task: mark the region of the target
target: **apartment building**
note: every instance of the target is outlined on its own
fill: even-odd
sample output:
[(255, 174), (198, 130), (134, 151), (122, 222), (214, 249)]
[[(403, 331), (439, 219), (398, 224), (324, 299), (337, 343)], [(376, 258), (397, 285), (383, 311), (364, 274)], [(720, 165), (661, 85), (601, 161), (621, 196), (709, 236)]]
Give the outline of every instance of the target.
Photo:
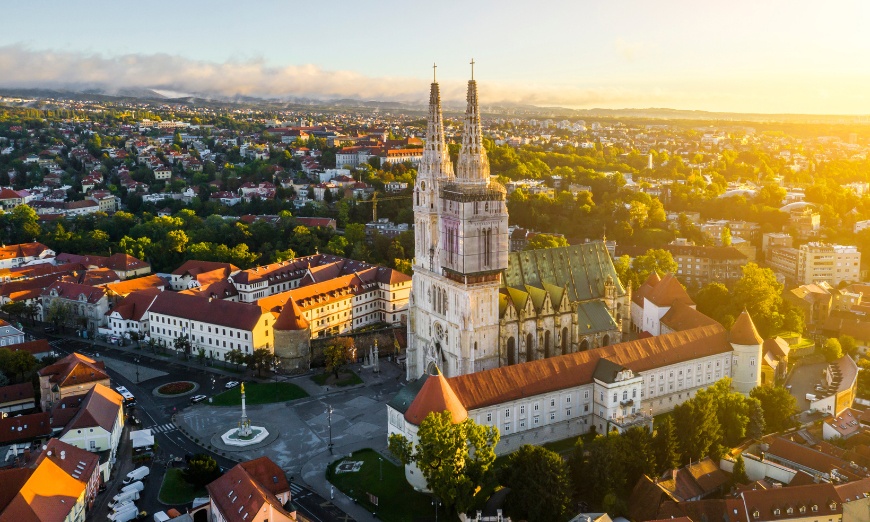
[(742, 274), (742, 266), (748, 262), (747, 256), (734, 247), (699, 246), (689, 245), (669, 245), (665, 248), (671, 253), (678, 266), (677, 276), (686, 284), (700, 287), (712, 282), (719, 282), (729, 286), (738, 280)]
[(225, 359), (228, 352), (236, 349), (249, 354), (260, 348), (274, 350), (274, 344), (272, 328), (276, 317), (270, 312), (265, 312), (258, 306), (250, 304), (172, 292), (161, 292), (149, 306), (148, 317), (150, 336), (160, 345), (174, 350), (176, 337), (187, 337), (191, 345), (190, 353), (195, 354), (202, 349), (209, 358), (218, 358)]
[(856, 247), (815, 242), (811, 242), (800, 247), (797, 274), (801, 285), (816, 282), (826, 281), (836, 287), (841, 281), (855, 282), (860, 280), (860, 253)]

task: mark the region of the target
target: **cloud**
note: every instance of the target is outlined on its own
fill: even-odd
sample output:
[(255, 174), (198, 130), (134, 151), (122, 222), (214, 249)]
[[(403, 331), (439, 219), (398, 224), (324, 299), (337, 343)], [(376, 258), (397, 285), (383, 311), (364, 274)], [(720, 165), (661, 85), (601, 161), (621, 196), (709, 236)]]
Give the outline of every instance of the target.
[[(176, 93), (189, 93), (201, 96), (245, 96), (282, 99), (292, 97), (327, 100), (344, 98), (417, 103), (425, 103), (428, 96), (428, 80), (421, 78), (393, 77), (371, 77), (352, 71), (328, 70), (315, 65), (271, 66), (261, 59), (209, 62), (167, 54), (129, 54), (114, 56), (55, 50), (36, 50), (15, 44), (0, 47), (0, 87), (34, 88), (101, 89), (110, 94), (119, 90), (145, 88)], [(699, 101), (697, 93), (681, 93), (642, 86), (634, 88), (592, 87), (526, 83), (521, 85), (481, 81), (479, 88), (483, 104), (513, 103), (583, 108), (598, 107), (620, 108), (625, 107), (673, 106)], [(441, 81), (442, 95), (446, 101), (460, 102), (465, 99), (465, 81)]]

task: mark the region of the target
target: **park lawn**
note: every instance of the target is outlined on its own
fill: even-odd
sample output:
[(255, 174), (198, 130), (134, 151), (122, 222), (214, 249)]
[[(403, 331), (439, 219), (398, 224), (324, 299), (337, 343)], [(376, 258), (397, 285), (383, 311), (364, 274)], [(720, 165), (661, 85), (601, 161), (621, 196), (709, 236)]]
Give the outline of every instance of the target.
[(341, 387), (354, 385), (363, 383), (362, 379), (355, 373), (349, 370), (339, 371), (339, 377), (337, 381), (332, 380), (334, 377), (334, 373), (326, 372), (314, 375), (311, 377), (314, 382), (321, 386), (334, 386)]
[(587, 444), (593, 440), (596, 434), (591, 432), (585, 434), (543, 444), (543, 447), (560, 455), (563, 457), (570, 457), (574, 450), (577, 440), (582, 438), (584, 443)]
[(170, 468), (166, 470), (159, 494), (158, 499), (161, 503), (169, 505), (177, 505), (191, 503), (195, 498), (207, 496), (207, 492), (204, 488), (196, 489), (182, 478), (182, 469), (178, 468)]
[[(246, 400), (246, 404), (251, 405), (289, 401), (309, 396), (304, 390), (292, 383), (281, 382), (261, 383), (252, 382), (245, 384)], [(238, 386), (214, 396), (211, 405), (226, 406), (241, 406), (241, 387)]]
[[(411, 522), (427, 515), (435, 517), (431, 497), (414, 490), (406, 481), (403, 467), (395, 465), (387, 459), (383, 459), (383, 481), (380, 480), (378, 453), (370, 449), (364, 449), (353, 453), (352, 457), (340, 459), (330, 464), (327, 470), (327, 479), (338, 489), (354, 499), (372, 513), (376, 513), (378, 518), (387, 522)], [(359, 472), (335, 474), (335, 467), (344, 460), (364, 462)], [(379, 506), (374, 506), (369, 502), (367, 492), (378, 497)]]

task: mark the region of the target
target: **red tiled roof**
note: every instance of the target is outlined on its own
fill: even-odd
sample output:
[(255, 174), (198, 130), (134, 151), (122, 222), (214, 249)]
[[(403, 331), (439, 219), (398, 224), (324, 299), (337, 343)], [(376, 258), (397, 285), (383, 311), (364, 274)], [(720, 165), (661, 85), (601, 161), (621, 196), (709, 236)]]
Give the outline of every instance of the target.
[(0, 387), (0, 404), (2, 404), (30, 399), (35, 399), (35, 393), (33, 384), (29, 382)]
[(661, 324), (665, 325), (676, 331), (688, 330), (696, 327), (713, 325), (718, 323), (713, 319), (700, 312), (688, 305), (678, 301), (675, 303), (661, 319)]
[[(793, 508), (795, 516), (799, 516), (801, 506), (806, 508), (806, 517), (824, 519), (843, 512), (839, 497), (833, 485), (828, 483), (820, 483), (810, 485), (779, 488), (765, 490), (745, 491), (741, 493), (740, 498), (743, 502), (751, 520), (762, 522), (783, 519), (786, 515), (788, 508)], [(817, 505), (818, 511), (813, 513), (812, 507)], [(778, 515), (775, 510), (780, 510)]]
[(210, 497), (214, 505), (221, 513), (227, 522), (254, 521), (264, 505), (268, 503), (280, 514), (290, 519), (290, 514), (285, 510), (276, 497), (259, 479), (268, 466), (257, 464), (250, 466), (257, 475), (257, 479), (250, 474), (242, 463), (232, 468), (222, 476), (206, 486)]
[(215, 299), (207, 301), (199, 297), (173, 292), (162, 292), (156, 297), (149, 310), (149, 314), (160, 314), (250, 331), (256, 326), (263, 314), (259, 306), (253, 304)]
[(50, 420), (50, 414), (46, 412), (40, 412), (14, 417), (0, 418), (0, 444), (7, 444), (20, 441), (30, 441), (35, 439), (48, 437), (52, 435), (52, 430)]
[(655, 285), (649, 293), (645, 297), (651, 302), (659, 307), (672, 306), (676, 303), (682, 303), (690, 306), (694, 304), (685, 289), (673, 274), (667, 274), (659, 283)]
[(37, 339), (32, 341), (26, 341), (22, 343), (18, 343), (13, 345), (8, 345), (6, 348), (13, 352), (18, 351), (25, 351), (36, 357), (42, 355), (50, 353), (52, 350), (47, 339)]
[(470, 410), (521, 398), (589, 383), (599, 359), (605, 358), (616, 364), (629, 368), (636, 373), (693, 359), (729, 352), (733, 349), (727, 339), (727, 333), (721, 325), (716, 324), (678, 332), (640, 339), (584, 351), (449, 378), (448, 382), (466, 408)]
[(114, 308), (107, 311), (105, 315), (109, 316), (117, 312), (123, 320), (140, 321), (147, 312), (150, 306), (156, 298), (157, 295), (161, 293), (161, 290), (154, 288), (147, 288), (149, 289), (140, 290), (129, 294), (116, 304)]
[(66, 427), (65, 433), (72, 429), (94, 428), (98, 426), (111, 433), (122, 409), (122, 399), (120, 395), (110, 388), (98, 383), (88, 392), (80, 406), (77, 414)]
[(40, 376), (50, 376), (50, 382), (58, 384), (59, 388), (71, 385), (79, 385), (97, 381), (108, 380), (109, 376), (105, 371), (105, 365), (102, 361), (98, 362), (92, 359), (78, 353), (73, 353), (54, 364), (41, 369), (38, 372)]
[(228, 263), (193, 260), (188, 260), (170, 274), (177, 276), (183, 276), (187, 275), (194, 276), (200, 273), (216, 270), (225, 270), (228, 276), (232, 272), (239, 271), (238, 267)]
[(310, 325), (306, 319), (294, 299), (288, 299), (289, 304), (284, 306), (279, 316), (274, 325), (274, 330), (293, 331), (308, 329)]
[(60, 281), (57, 281), (43, 291), (42, 295), (48, 296), (52, 291), (56, 292), (58, 297), (70, 300), (78, 300), (81, 295), (85, 296), (87, 302), (92, 304), (100, 301), (105, 295), (105, 288)]

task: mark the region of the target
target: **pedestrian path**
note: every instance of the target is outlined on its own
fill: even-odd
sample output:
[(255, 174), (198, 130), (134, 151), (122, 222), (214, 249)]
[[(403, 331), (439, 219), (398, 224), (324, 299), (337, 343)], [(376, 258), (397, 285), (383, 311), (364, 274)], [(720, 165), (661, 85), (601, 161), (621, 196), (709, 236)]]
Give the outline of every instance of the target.
[(290, 485), (291, 491), (292, 497), (291, 495), (291, 500), (300, 499), (304, 498), (313, 494), (311, 491), (307, 490), (296, 484), (291, 482)]
[(164, 423), (166, 424), (155, 425), (145, 429), (150, 429), (154, 433), (165, 433), (177, 430), (177, 426), (172, 423)]

